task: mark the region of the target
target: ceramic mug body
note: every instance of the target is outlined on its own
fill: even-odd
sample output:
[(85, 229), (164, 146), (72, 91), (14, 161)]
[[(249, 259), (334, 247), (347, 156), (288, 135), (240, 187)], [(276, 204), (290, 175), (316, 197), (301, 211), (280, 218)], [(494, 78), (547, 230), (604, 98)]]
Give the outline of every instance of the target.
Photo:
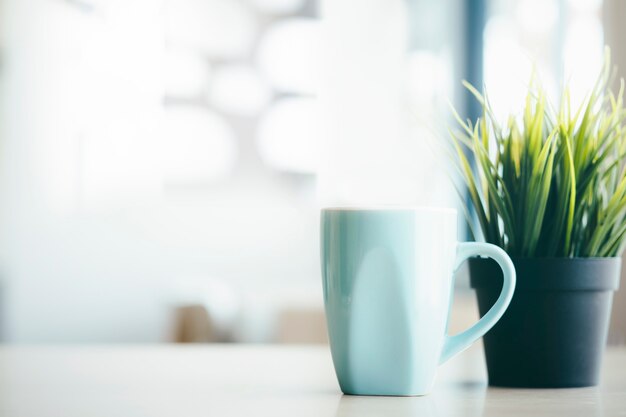
[[(507, 307), (513, 293), (515, 274), (509, 258), (496, 246), (480, 243), (457, 243), (457, 215), (455, 210), (414, 208), (398, 209), (323, 209), (321, 216), (321, 252), (324, 298), (332, 356), (341, 389), (344, 393), (366, 395), (424, 395), (430, 390), (439, 364), (468, 346), (492, 327)], [(502, 267), (506, 277), (501, 296), (490, 312), (474, 326), (457, 336), (447, 337), (446, 330), (451, 303), (454, 272), (466, 257), (480, 254), (493, 257)]]

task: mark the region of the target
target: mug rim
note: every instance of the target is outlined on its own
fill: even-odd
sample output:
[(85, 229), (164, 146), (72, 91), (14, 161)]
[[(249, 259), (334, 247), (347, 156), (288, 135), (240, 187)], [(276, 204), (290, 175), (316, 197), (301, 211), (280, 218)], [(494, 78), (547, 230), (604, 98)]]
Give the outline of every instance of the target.
[(457, 209), (450, 207), (424, 206), (410, 205), (368, 205), (358, 206), (332, 206), (322, 207), (320, 211), (327, 212), (356, 212), (379, 211), (394, 211), (417, 212), (427, 212), (458, 214)]

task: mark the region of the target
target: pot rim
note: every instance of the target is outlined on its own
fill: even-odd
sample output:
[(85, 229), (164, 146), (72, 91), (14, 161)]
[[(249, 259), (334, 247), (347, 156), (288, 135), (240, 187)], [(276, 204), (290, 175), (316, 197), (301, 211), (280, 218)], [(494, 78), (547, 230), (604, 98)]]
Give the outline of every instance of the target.
[[(517, 279), (516, 290), (543, 291), (613, 291), (618, 289), (619, 285), (621, 265), (621, 257), (559, 258), (519, 258), (511, 257), (516, 270)], [(486, 258), (473, 258), (469, 260), (470, 274), (470, 286), (475, 289), (484, 288), (500, 288), (502, 280), (500, 269), (493, 260)]]
[(622, 256), (608, 257), (533, 257), (513, 256), (509, 255), (512, 260), (535, 261), (597, 261), (613, 261), (618, 259), (622, 260)]

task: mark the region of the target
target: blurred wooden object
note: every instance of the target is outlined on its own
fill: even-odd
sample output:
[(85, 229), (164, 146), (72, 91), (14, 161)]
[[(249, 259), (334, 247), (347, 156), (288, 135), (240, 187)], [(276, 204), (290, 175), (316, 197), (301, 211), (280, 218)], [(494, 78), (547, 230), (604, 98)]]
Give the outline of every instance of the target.
[(626, 289), (624, 289), (626, 281), (626, 266), (623, 262), (621, 275), (620, 288), (614, 294), (609, 335), (609, 344), (616, 345), (626, 345)]
[(176, 343), (202, 343), (217, 342), (212, 322), (208, 313), (205, 307), (201, 305), (182, 305), (174, 308), (174, 336), (173, 338)]
[(276, 342), (290, 344), (320, 344), (328, 342), (325, 315), (323, 309), (297, 309), (293, 308), (284, 310), (279, 313)]
[[(621, 77), (626, 79), (626, 50), (623, 41), (626, 37), (626, 25), (623, 24), (626, 19), (626, 2), (622, 0), (604, 0), (603, 5), (603, 22), (605, 38), (605, 42), (611, 49), (612, 64), (616, 66), (618, 70), (617, 76), (614, 82), (613, 87), (614, 91), (619, 91), (619, 85)], [(626, 289), (623, 288), (626, 284), (626, 266), (623, 262), (620, 289), (614, 294), (613, 306), (609, 336), (609, 343), (613, 344), (626, 345)]]
[[(328, 343), (328, 340), (325, 317), (323, 309), (300, 309), (293, 308), (283, 310), (279, 315), (276, 342), (288, 344), (297, 344), (302, 343), (315, 344)], [(477, 305), (473, 292), (467, 291), (461, 291), (456, 294), (449, 322), (449, 333), (452, 334), (460, 333), (475, 324), (479, 317)]]
[[(324, 344), (328, 342), (325, 314), (322, 307), (283, 307), (278, 311), (274, 325), (274, 336), (265, 342), (271, 343), (290, 344)], [(206, 308), (200, 304), (177, 305), (173, 309), (173, 333), (172, 340), (177, 343), (213, 343), (230, 341), (220, 335)], [(449, 323), (449, 333), (455, 334), (467, 329), (477, 321), (479, 317), (474, 293), (470, 291), (457, 291)]]
[[(626, 345), (626, 290), (620, 289), (615, 293), (614, 297), (613, 306), (609, 336), (609, 344), (618, 345)], [(625, 281), (625, 275), (622, 271), (621, 285), (623, 286)]]
[(475, 292), (470, 290), (461, 291), (457, 289), (455, 293), (453, 304), (448, 323), (448, 334), (457, 334), (473, 326), (480, 319)]

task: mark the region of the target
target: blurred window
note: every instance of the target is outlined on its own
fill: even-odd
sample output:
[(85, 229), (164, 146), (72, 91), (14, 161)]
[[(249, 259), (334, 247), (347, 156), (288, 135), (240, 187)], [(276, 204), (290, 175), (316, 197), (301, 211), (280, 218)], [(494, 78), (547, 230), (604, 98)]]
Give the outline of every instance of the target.
[(585, 92), (593, 85), (601, 65), (604, 44), (601, 18), (602, 12), (602, 0), (491, 0), (487, 4), (487, 18), (484, 34), (484, 80), (489, 97), (498, 117), (502, 118), (511, 112), (519, 112), (534, 68), (539, 79), (551, 94), (553, 102), (558, 103), (564, 82), (570, 86), (573, 103), (583, 102)]

